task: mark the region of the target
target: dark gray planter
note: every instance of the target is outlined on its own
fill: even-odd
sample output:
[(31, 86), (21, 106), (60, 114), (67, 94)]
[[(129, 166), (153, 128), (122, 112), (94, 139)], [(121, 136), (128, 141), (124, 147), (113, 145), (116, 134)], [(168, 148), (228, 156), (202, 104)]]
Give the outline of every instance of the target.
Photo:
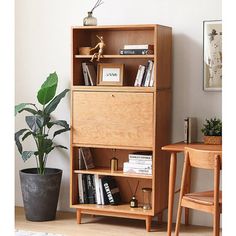
[(61, 179), (62, 175), (62, 170), (58, 169), (46, 168), (44, 175), (39, 175), (36, 168), (29, 169), (25, 169), (20, 171), (21, 188), (22, 192), (23, 199), (26, 219), (30, 221), (47, 221), (55, 219), (58, 200), (60, 188)]

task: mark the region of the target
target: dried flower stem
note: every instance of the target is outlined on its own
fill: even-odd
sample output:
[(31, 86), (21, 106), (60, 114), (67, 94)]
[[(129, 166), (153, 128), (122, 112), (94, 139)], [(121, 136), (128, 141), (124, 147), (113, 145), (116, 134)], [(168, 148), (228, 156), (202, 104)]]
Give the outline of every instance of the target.
[(99, 6), (105, 2), (102, 2), (102, 0), (97, 0), (97, 1), (94, 6), (90, 12), (92, 12)]

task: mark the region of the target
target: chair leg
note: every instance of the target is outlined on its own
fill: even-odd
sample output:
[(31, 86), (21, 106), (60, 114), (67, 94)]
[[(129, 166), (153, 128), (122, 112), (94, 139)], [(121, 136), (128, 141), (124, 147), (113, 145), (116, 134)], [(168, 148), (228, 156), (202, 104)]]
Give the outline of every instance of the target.
[(219, 236), (220, 228), (220, 213), (218, 212), (214, 214), (213, 217), (214, 218), (213, 221), (213, 235), (215, 236)]
[(189, 208), (185, 208), (185, 224), (186, 226), (189, 225)]
[(179, 234), (180, 225), (181, 219), (182, 208), (181, 205), (181, 199), (178, 207), (177, 217), (176, 220), (175, 235), (176, 236), (180, 235)]

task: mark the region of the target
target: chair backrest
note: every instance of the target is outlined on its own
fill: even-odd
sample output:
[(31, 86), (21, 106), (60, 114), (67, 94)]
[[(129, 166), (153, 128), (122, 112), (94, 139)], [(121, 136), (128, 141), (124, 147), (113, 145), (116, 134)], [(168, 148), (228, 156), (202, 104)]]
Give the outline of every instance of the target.
[[(191, 148), (187, 147), (185, 149), (185, 155), (188, 156), (190, 166), (198, 168), (209, 169), (215, 169), (216, 165), (216, 162), (220, 161), (219, 162), (221, 163), (222, 157), (222, 151), (215, 151), (203, 150), (195, 148)], [(220, 169), (221, 167), (221, 165), (220, 164)]]

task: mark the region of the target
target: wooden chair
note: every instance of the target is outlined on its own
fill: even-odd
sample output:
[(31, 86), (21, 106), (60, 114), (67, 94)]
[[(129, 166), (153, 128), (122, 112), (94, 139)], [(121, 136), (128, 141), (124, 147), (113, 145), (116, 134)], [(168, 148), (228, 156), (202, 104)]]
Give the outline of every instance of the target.
[[(185, 156), (180, 194), (176, 224), (175, 232), (175, 236), (179, 236), (179, 230), (180, 226), (181, 216), (182, 207), (185, 207), (185, 224), (188, 224), (188, 212), (189, 208), (213, 214), (213, 236), (219, 236), (220, 227), (220, 214), (222, 211), (222, 193), (219, 189), (219, 183), (221, 166), (222, 156), (222, 152), (204, 150), (189, 148), (185, 148)], [(191, 171), (191, 167), (206, 169), (214, 170), (214, 191), (200, 192), (190, 193), (190, 187), (191, 183), (190, 181)]]

